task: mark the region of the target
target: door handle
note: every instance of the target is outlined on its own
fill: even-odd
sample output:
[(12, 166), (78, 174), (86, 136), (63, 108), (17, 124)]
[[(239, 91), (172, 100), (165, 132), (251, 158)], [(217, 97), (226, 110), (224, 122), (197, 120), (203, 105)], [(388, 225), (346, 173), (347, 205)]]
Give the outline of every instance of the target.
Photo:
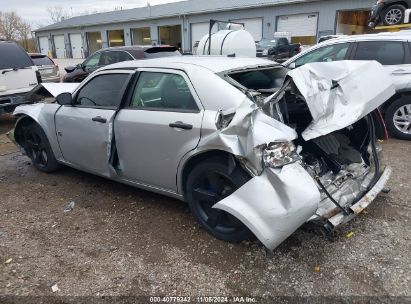
[(395, 70), (391, 73), (394, 75), (404, 75), (411, 74), (411, 71), (404, 70), (400, 69), (401, 70)]
[(92, 121), (103, 123), (106, 123), (107, 121), (108, 120), (100, 116), (98, 116), (93, 118), (92, 117)]
[(170, 123), (169, 126), (169, 127), (174, 128), (176, 128), (185, 130), (189, 130), (193, 129), (193, 125), (184, 123), (180, 121), (178, 121), (174, 123)]

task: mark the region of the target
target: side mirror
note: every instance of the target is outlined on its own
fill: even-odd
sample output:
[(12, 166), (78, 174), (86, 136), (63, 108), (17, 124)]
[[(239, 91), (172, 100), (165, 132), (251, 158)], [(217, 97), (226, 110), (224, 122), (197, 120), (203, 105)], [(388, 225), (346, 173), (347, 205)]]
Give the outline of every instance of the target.
[(80, 69), (84, 70), (85, 68), (85, 67), (84, 63), (80, 63), (76, 65), (75, 68), (76, 69)]
[(64, 93), (59, 94), (56, 98), (57, 103), (60, 105), (72, 105), (73, 103), (73, 101), (72, 94), (68, 92), (64, 92)]
[(73, 72), (76, 68), (76, 66), (69, 66), (64, 68), (67, 73), (69, 73)]
[(297, 63), (293, 62), (289, 64), (288, 67), (290, 69), (295, 69), (296, 68), (296, 64)]

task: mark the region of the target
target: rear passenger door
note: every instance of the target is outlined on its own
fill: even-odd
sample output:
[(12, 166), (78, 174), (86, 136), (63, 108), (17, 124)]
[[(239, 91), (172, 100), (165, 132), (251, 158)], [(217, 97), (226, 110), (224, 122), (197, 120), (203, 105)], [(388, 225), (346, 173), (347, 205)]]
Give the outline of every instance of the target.
[(114, 123), (114, 131), (119, 162), (117, 172), (123, 179), (176, 193), (176, 174), (180, 161), (185, 154), (197, 147), (199, 141), (203, 114), (204, 110), (187, 75), (181, 71), (156, 69), (140, 69), (138, 77), (128, 98), (128, 106), (119, 111)]
[(409, 79), (411, 68), (411, 56), (409, 44), (401, 41), (365, 41), (361, 42), (358, 42), (353, 53), (353, 60), (374, 60), (382, 64), (385, 68), (394, 78), (394, 82), (397, 86), (397, 90), (402, 88), (397, 85), (401, 83), (406, 83), (406, 79)]

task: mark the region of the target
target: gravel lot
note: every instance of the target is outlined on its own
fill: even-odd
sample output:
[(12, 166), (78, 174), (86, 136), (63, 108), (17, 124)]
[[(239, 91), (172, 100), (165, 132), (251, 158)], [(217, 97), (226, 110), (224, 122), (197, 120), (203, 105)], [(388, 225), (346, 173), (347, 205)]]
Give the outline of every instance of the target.
[[(0, 214), (0, 295), (22, 295), (39, 296), (56, 295), (71, 296), (162, 295), (175, 296), (216, 295), (239, 296), (411, 296), (411, 231), (410, 227), (411, 209), (411, 142), (392, 140), (384, 144), (385, 160), (393, 166), (394, 174), (390, 182), (391, 193), (379, 197), (366, 212), (336, 232), (331, 241), (307, 229), (300, 229), (276, 250), (273, 258), (267, 259), (261, 244), (257, 241), (229, 244), (212, 238), (196, 224), (185, 204), (179, 201), (116, 183), (68, 168), (51, 175), (37, 172), (26, 157), (21, 155), (3, 134), (13, 126), (12, 118), (2, 117), (0, 121)], [(74, 211), (66, 213), (62, 212), (70, 200), (75, 202)], [(406, 302), (411, 298), (396, 298), (395, 303)], [(56, 284), (60, 290), (53, 293), (51, 287)]]

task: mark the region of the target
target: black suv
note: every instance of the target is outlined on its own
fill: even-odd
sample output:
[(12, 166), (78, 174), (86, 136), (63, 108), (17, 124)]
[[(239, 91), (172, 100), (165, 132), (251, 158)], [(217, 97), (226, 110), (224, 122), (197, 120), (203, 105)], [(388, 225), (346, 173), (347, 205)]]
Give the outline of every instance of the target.
[(372, 29), (381, 22), (385, 25), (398, 25), (404, 23), (406, 15), (406, 10), (411, 8), (411, 0), (378, 0), (371, 10), (369, 21), (369, 25)]
[(160, 57), (181, 56), (181, 54), (176, 47), (168, 46), (127, 46), (123, 47), (113, 47), (100, 50), (90, 56), (82, 63), (75, 66), (70, 66), (65, 68), (66, 74), (63, 79), (63, 82), (80, 82), (86, 78), (91, 73), (101, 67), (120, 62), (131, 60), (138, 60), (156, 58)]

